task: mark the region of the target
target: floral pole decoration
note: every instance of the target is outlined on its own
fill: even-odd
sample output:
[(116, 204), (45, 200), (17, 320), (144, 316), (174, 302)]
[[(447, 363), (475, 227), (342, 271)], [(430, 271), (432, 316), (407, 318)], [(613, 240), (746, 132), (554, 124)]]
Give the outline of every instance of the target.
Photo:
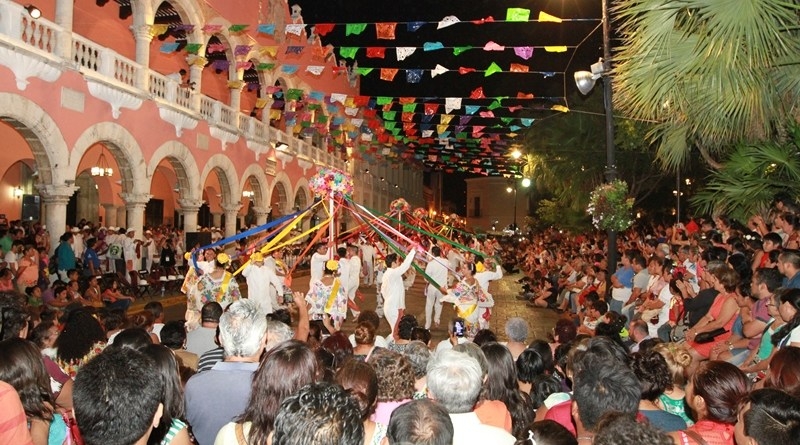
[(354, 185), (352, 177), (348, 174), (338, 169), (320, 168), (316, 174), (309, 180), (309, 187), (314, 194), (319, 197), (341, 197), (350, 198), (354, 190)]
[[(329, 240), (334, 240), (336, 224), (334, 215), (335, 211), (334, 204), (335, 198), (350, 198), (354, 190), (354, 185), (352, 177), (348, 174), (338, 169), (320, 168), (314, 176), (309, 180), (309, 187), (314, 194), (318, 197), (323, 198), (327, 197), (329, 200), (329, 211), (333, 218), (329, 224)], [(328, 254), (331, 260), (335, 249), (328, 249)]]
[(602, 184), (591, 192), (587, 213), (591, 215), (593, 224), (597, 228), (603, 230), (613, 230), (619, 232), (624, 231), (632, 225), (633, 221), (631, 214), (634, 202), (633, 198), (628, 196), (628, 186), (626, 182), (621, 180), (615, 180), (611, 182)]
[(397, 214), (400, 214), (404, 212), (408, 212), (410, 210), (410, 206), (406, 200), (402, 198), (397, 198), (390, 203), (390, 211)]
[(413, 216), (418, 219), (423, 219), (427, 217), (428, 215), (428, 210), (424, 208), (420, 207), (419, 207), (415, 209), (414, 209), (412, 213)]

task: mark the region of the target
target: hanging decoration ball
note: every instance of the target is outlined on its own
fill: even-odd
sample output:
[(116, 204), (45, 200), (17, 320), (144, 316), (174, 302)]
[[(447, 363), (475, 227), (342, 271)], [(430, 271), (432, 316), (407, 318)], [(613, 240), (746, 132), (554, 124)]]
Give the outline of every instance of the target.
[(332, 194), (336, 197), (342, 197), (349, 198), (353, 195), (354, 185), (352, 177), (348, 174), (338, 169), (326, 168), (320, 168), (314, 176), (309, 181), (309, 187), (314, 194), (319, 197), (328, 197)]
[(402, 198), (397, 198), (390, 203), (390, 210), (394, 213), (408, 212), (410, 210), (410, 206), (406, 200)]
[(631, 226), (633, 222), (632, 215), (632, 210), (635, 198), (629, 197), (628, 186), (625, 181), (615, 180), (614, 181), (600, 185), (590, 194), (590, 198), (587, 213), (592, 216), (592, 221), (595, 227), (602, 230), (613, 230), (619, 232), (624, 231)]
[(427, 218), (428, 214), (428, 210), (424, 208), (420, 207), (419, 207), (415, 209), (414, 209), (412, 213), (413, 216), (419, 219)]

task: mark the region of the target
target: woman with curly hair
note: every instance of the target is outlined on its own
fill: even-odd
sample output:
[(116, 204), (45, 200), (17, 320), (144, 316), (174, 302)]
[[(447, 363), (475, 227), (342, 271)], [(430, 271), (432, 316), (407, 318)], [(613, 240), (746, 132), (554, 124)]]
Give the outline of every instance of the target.
[(86, 310), (81, 307), (66, 313), (62, 321), (63, 327), (54, 345), (56, 350), (55, 361), (73, 380), (78, 372), (83, 365), (102, 351), (106, 345), (106, 335), (100, 323)]
[(375, 329), (372, 324), (365, 322), (361, 322), (355, 327), (353, 336), (355, 343), (353, 350), (353, 356), (355, 359), (363, 362), (367, 360), (375, 347)]
[(274, 428), (275, 417), (283, 400), (306, 385), (318, 382), (322, 374), (315, 355), (308, 346), (299, 341), (289, 340), (270, 350), (262, 360), (253, 377), (251, 394), (246, 409), (236, 420), (225, 425), (218, 434), (214, 445), (241, 445), (236, 436), (244, 437), (246, 445), (263, 445)]
[(377, 348), (371, 355), (367, 362), (375, 371), (378, 377), (378, 402), (372, 420), (384, 425), (388, 425), (391, 414), (397, 407), (411, 401), (414, 393), (415, 378), (413, 368), (409, 361), (401, 354), (382, 348)]
[[(0, 343), (0, 380), (10, 384), (17, 392), (22, 403), (27, 420), (29, 429), (34, 445), (47, 445), (51, 424), (55, 416), (52, 396), (50, 392), (50, 379), (43, 362), (38, 348), (32, 343), (19, 338), (11, 338)], [(60, 435), (62, 442), (66, 435), (66, 430), (62, 421), (60, 427)]]
[(749, 390), (749, 383), (744, 373), (731, 363), (716, 361), (707, 361), (701, 363), (690, 378), (686, 388), (686, 397), (687, 403), (694, 413), (697, 422), (686, 430), (669, 433), (675, 443), (685, 445), (734, 445), (734, 426), (737, 421), (739, 403)]
[(692, 359), (690, 354), (686, 350), (676, 343), (659, 343), (654, 346), (652, 350), (660, 354), (665, 360), (671, 376), (671, 383), (658, 398), (655, 402), (658, 407), (668, 412), (680, 416), (689, 427), (694, 423), (686, 411), (686, 403), (684, 387), (686, 380), (686, 370), (691, 365)]
[(503, 403), (511, 415), (511, 427), (510, 431), (518, 440), (526, 437), (526, 426), (534, 420), (534, 410), (529, 397), (519, 389), (516, 367), (511, 352), (504, 346), (498, 343), (487, 343), (481, 347), (488, 365), (488, 373), (479, 398), (479, 404), (483, 401), (499, 401)]
[(388, 349), (402, 354), (408, 344), (411, 340), (412, 334), (415, 328), (418, 327), (418, 322), (415, 316), (407, 314), (402, 317), (401, 318), (398, 323), (398, 327), (396, 332), (397, 336), (391, 339), (387, 346)]
[(640, 385), (641, 397), (639, 404), (639, 412), (647, 418), (650, 424), (663, 431), (668, 432), (686, 429), (686, 423), (681, 417), (662, 410), (655, 402), (668, 386), (672, 385), (672, 380), (666, 360), (657, 352), (651, 350), (643, 353), (634, 353), (631, 358), (631, 368), (639, 381)]
[(376, 407), (378, 390), (378, 378), (373, 368), (365, 363), (351, 360), (339, 369), (335, 376), (335, 381), (351, 394), (358, 402), (361, 412), (361, 419), (364, 425), (364, 445), (379, 445), (386, 434), (387, 425), (376, 422), (370, 419)]

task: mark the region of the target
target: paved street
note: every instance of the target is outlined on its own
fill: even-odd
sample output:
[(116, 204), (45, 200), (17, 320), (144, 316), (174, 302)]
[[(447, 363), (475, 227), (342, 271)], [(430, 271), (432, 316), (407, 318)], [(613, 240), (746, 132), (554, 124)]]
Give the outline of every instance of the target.
[[(520, 275), (509, 275), (491, 284), (490, 289), (496, 303), (491, 320), (491, 327), (502, 341), (506, 340), (502, 327), (509, 318), (517, 316), (528, 320), (532, 331), (528, 341), (539, 338), (546, 339), (559, 316), (552, 310), (526, 307), (525, 303), (514, 298), (519, 292), (522, 286), (516, 282)], [(415, 283), (406, 294), (407, 312), (418, 317), (420, 325), (424, 325), (425, 298), (423, 294), (425, 280), (418, 274)], [(164, 303), (167, 320), (180, 319), (184, 317), (185, 303), (182, 295), (173, 293), (160, 300)], [(452, 304), (445, 304), (441, 316), (442, 323), (439, 328), (432, 327), (432, 344), (437, 343), (447, 336), (446, 328), (447, 322), (455, 316)], [(364, 297), (364, 301), (357, 301), (363, 309), (374, 309), (376, 304), (376, 287), (362, 285), (360, 291)], [(295, 290), (306, 291), (308, 287), (309, 275), (306, 273), (293, 278), (293, 286)], [(387, 335), (390, 330), (387, 322), (383, 319), (378, 334)], [(349, 318), (343, 326), (344, 331), (352, 332), (355, 325)], [(149, 299), (137, 301), (131, 311), (140, 310)], [(246, 285), (242, 291), (246, 296)], [(239, 281), (243, 286), (244, 280)]]

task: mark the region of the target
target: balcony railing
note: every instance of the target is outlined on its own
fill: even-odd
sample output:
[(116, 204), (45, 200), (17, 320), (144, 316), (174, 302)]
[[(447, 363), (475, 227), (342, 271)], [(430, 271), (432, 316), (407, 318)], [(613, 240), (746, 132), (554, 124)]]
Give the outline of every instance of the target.
[(146, 97), (172, 108), (191, 117), (207, 120), (210, 124), (263, 144), (273, 141), (280, 141), (289, 144), (287, 152), (305, 159), (343, 169), (344, 161), (318, 148), (220, 102), (192, 89), (182, 87), (178, 82), (148, 68), (84, 37), (68, 31), (44, 18), (32, 19), (22, 5), (6, 0), (0, 0), (0, 43), (5, 42), (53, 62), (66, 62), (96, 80), (141, 97)]

